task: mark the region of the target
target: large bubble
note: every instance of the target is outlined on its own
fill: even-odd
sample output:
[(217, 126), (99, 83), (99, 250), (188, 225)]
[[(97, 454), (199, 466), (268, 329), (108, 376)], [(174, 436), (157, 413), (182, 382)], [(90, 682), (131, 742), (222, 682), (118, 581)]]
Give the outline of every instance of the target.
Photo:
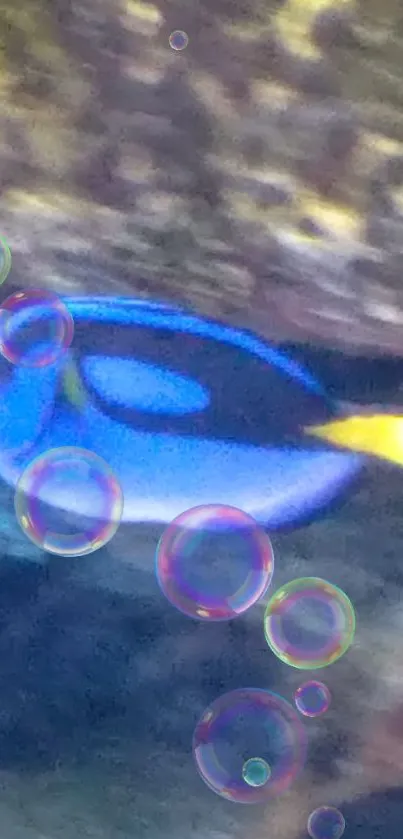
[(235, 802), (249, 804), (264, 802), (284, 792), (294, 781), (305, 763), (307, 742), (305, 730), (295, 710), (285, 699), (269, 691), (258, 689), (238, 689), (221, 696), (206, 709), (195, 729), (193, 740), (193, 751), (198, 771), (208, 787), (221, 796)]
[(345, 820), (342, 814), (336, 807), (328, 806), (321, 806), (310, 814), (307, 827), (311, 839), (341, 839), (345, 829)]
[(72, 342), (74, 331), (73, 320), (69, 311), (61, 299), (55, 293), (43, 290), (33, 289), (15, 293), (8, 297), (0, 306), (0, 352), (11, 363), (28, 367), (43, 367), (53, 363), (65, 352)]
[(355, 630), (355, 616), (353, 607), (347, 595), (336, 586), (322, 579), (313, 577), (293, 580), (278, 590), (270, 600), (265, 611), (264, 624), (265, 637), (270, 648), (280, 660), (289, 665), (302, 670), (323, 668), (338, 660), (347, 650), (353, 641)]
[(118, 529), (123, 509), (123, 497), (121, 487), (109, 466), (102, 458), (87, 450), (71, 447), (50, 450), (33, 460), (21, 475), (16, 488), (15, 509), (18, 521), (23, 531), (33, 543), (51, 553), (63, 556), (82, 556), (93, 552), (109, 542)]
[(235, 508), (221, 505), (207, 505), (193, 508), (178, 516), (165, 531), (157, 547), (156, 566), (157, 578), (164, 595), (180, 611), (190, 617), (212, 621), (229, 620), (242, 614), (263, 595), (271, 581), (274, 565), (273, 551), (270, 540), (262, 528), (247, 514)]

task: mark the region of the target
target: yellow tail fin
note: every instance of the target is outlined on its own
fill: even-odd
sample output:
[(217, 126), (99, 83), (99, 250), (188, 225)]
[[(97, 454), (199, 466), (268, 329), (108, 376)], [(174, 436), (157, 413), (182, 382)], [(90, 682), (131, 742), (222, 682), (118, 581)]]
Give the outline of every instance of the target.
[(374, 415), (372, 416), (354, 416), (334, 421), (324, 425), (304, 428), (306, 434), (326, 441), (337, 447), (374, 456), (394, 463), (403, 467), (403, 417), (390, 415)]

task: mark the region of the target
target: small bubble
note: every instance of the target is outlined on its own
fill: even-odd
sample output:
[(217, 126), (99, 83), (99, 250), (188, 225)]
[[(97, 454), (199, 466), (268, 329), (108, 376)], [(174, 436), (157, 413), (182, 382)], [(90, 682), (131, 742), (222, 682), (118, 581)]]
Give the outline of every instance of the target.
[(345, 829), (345, 820), (342, 814), (337, 808), (329, 806), (321, 806), (311, 813), (308, 820), (307, 828), (311, 839), (341, 839)]
[(4, 283), (10, 271), (12, 262), (11, 253), (10, 249), (6, 241), (3, 236), (0, 236), (0, 286)]
[(0, 353), (12, 364), (35, 368), (44, 367), (57, 361), (68, 348), (72, 342), (74, 331), (73, 319), (67, 307), (57, 295), (47, 290), (31, 289), (13, 294), (0, 304)]
[(300, 713), (308, 717), (315, 717), (320, 715), (327, 711), (330, 705), (331, 695), (329, 690), (326, 685), (318, 681), (311, 680), (302, 684), (295, 693), (294, 697), (296, 706)]
[(269, 766), (266, 761), (258, 757), (248, 759), (244, 764), (242, 771), (242, 776), (244, 780), (249, 786), (256, 787), (260, 787), (267, 783), (271, 775), (271, 771)]
[(189, 39), (185, 31), (179, 30), (175, 30), (170, 34), (169, 39), (169, 43), (172, 49), (176, 51), (181, 51), (185, 49), (189, 43)]

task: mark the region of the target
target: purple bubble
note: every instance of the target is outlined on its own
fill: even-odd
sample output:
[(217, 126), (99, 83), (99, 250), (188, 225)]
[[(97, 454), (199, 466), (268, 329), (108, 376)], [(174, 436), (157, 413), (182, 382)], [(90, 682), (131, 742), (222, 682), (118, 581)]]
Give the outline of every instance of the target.
[[(306, 757), (307, 741), (305, 730), (295, 710), (285, 699), (272, 692), (253, 688), (235, 690), (221, 696), (206, 709), (195, 729), (193, 740), (193, 752), (197, 768), (202, 778), (210, 789), (225, 799), (244, 804), (262, 803), (286, 791), (294, 781), (304, 765)], [(261, 767), (265, 767), (265, 772), (261, 773)]]
[(331, 695), (329, 690), (326, 685), (321, 682), (312, 680), (304, 683), (297, 690), (294, 695), (295, 704), (300, 713), (308, 717), (315, 717), (320, 715), (327, 711), (330, 705), (331, 699)]
[(175, 30), (170, 34), (169, 39), (169, 43), (172, 49), (176, 51), (181, 51), (186, 48), (189, 42), (189, 39), (185, 31), (179, 30)]
[(87, 555), (104, 546), (115, 534), (119, 526), (123, 509), (123, 497), (121, 488), (113, 472), (105, 461), (97, 455), (87, 450), (73, 447), (66, 447), (50, 450), (33, 460), (21, 475), (16, 488), (15, 509), (18, 521), (23, 531), (32, 542), (50, 553), (70, 557)]
[(253, 518), (238, 509), (222, 505), (207, 505), (193, 508), (178, 516), (165, 531), (158, 545), (156, 559), (157, 578), (162, 591), (172, 605), (189, 617), (213, 621), (229, 620), (240, 615), (252, 606), (265, 592), (270, 584), (274, 568), (274, 558), (270, 539)]
[(61, 299), (55, 293), (43, 290), (33, 289), (12, 294), (0, 306), (0, 352), (7, 360), (16, 365), (41, 368), (55, 362), (68, 348), (72, 342), (74, 331), (73, 320), (69, 311)]
[(308, 820), (307, 828), (311, 839), (340, 839), (344, 832), (345, 828), (345, 820), (342, 814), (337, 808), (329, 806), (321, 806), (311, 813)]

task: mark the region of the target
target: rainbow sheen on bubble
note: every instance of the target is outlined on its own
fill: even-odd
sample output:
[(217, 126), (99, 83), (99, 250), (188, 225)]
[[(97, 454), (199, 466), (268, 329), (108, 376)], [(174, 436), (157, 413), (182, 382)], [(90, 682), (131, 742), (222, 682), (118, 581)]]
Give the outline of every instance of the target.
[(242, 768), (242, 775), (243, 779), (249, 786), (256, 787), (260, 787), (264, 785), (269, 781), (271, 774), (270, 768), (266, 761), (258, 757), (247, 759)]
[(170, 34), (169, 39), (169, 43), (171, 48), (176, 51), (181, 51), (185, 49), (189, 43), (189, 39), (187, 34), (182, 30), (175, 30)]
[(97, 455), (87, 450), (73, 447), (66, 447), (50, 450), (33, 460), (21, 475), (16, 488), (15, 499), (15, 508), (17, 519), (24, 533), (34, 544), (50, 553), (68, 557), (83, 556), (92, 553), (107, 544), (118, 530), (123, 510), (123, 497), (120, 485), (107, 463)]
[(336, 807), (328, 806), (321, 806), (311, 813), (308, 820), (307, 828), (311, 839), (340, 839), (345, 830), (345, 820), (342, 814)]
[(349, 648), (354, 638), (355, 630), (355, 614), (351, 601), (343, 591), (336, 586), (320, 578), (311, 577), (293, 580), (278, 590), (269, 601), (264, 615), (264, 630), (267, 643), (275, 655), (283, 662), (298, 669), (317, 669), (325, 667), (338, 660)]
[(4, 237), (0, 235), (0, 286), (4, 283), (8, 276), (11, 269), (12, 261), (11, 252), (9, 247)]
[(270, 584), (274, 568), (274, 558), (270, 539), (254, 519), (237, 508), (213, 504), (191, 508), (173, 520), (163, 534), (157, 547), (156, 562), (156, 576), (162, 591), (171, 604), (184, 614), (190, 617), (208, 621), (228, 620), (239, 616), (252, 606), (265, 592)]
[(299, 686), (294, 695), (294, 700), (297, 708), (302, 715), (313, 718), (319, 716), (327, 711), (331, 702), (331, 695), (329, 689), (324, 683), (314, 680), (310, 680)]
[[(221, 696), (206, 709), (195, 729), (193, 740), (193, 752), (197, 768), (203, 780), (211, 790), (227, 800), (245, 804), (261, 803), (273, 798), (286, 791), (295, 780), (303, 767), (306, 759), (307, 739), (304, 727), (294, 708), (281, 696), (266, 690), (252, 688), (235, 690)], [(269, 770), (264, 778), (264, 763)], [(263, 782), (257, 783), (250, 782), (254, 778)], [(248, 777), (245, 779), (245, 766)], [(257, 760), (262, 762), (258, 767)]]
[(31, 289), (11, 294), (0, 306), (0, 353), (12, 364), (36, 368), (42, 368), (57, 361), (71, 344), (74, 333), (73, 319), (68, 309), (61, 299), (53, 292), (37, 289)]

